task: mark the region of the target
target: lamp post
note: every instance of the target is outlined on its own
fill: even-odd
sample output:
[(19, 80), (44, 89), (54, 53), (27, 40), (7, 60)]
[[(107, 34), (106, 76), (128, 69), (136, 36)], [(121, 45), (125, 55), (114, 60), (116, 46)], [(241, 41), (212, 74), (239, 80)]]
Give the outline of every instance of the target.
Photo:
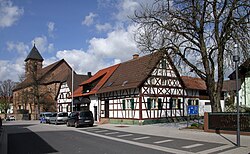
[(240, 59), (239, 54), (238, 56), (238, 52), (239, 48), (237, 44), (236, 43), (234, 47), (235, 49), (235, 53), (233, 57), (233, 61), (235, 62), (236, 76), (236, 98), (237, 114), (237, 146), (240, 146), (240, 122), (239, 107), (239, 93), (238, 89), (239, 91), (238, 78), (238, 63)]
[(74, 72), (72, 67), (72, 82), (71, 87), (72, 91), (71, 89), (72, 103), (71, 101), (72, 105), (71, 104), (72, 107), (72, 113), (73, 111), (73, 95), (74, 89), (73, 91), (74, 85)]

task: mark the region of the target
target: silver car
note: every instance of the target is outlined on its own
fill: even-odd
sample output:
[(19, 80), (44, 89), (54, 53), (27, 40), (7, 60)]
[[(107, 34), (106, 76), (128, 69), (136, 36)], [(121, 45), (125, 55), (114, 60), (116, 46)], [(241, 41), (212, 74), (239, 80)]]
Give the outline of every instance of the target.
[(68, 117), (68, 113), (66, 112), (59, 112), (55, 114), (50, 117), (50, 119), (49, 123), (52, 124), (56, 124), (54, 125), (61, 124), (65, 124), (67, 121)]

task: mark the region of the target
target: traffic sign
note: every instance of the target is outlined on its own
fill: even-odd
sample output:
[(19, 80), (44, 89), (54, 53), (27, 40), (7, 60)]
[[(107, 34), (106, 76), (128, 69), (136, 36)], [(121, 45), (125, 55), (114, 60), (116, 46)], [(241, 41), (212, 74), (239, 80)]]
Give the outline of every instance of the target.
[(199, 106), (195, 105), (189, 105), (188, 108), (188, 114), (191, 115), (198, 115), (199, 113)]

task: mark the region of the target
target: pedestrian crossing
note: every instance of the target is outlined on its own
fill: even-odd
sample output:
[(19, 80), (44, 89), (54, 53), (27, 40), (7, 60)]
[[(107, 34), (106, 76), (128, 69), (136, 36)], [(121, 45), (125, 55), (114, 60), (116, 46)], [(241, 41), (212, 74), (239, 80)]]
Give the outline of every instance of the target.
[(207, 142), (196, 141), (184, 139), (172, 138), (168, 137), (156, 136), (148, 135), (122, 131), (112, 130), (101, 128), (88, 128), (86, 129), (81, 129), (81, 131), (84, 131), (98, 134), (99, 135), (103, 135), (108, 137), (120, 139), (135, 142), (147, 144), (149, 144), (153, 146), (159, 146), (165, 148), (169, 148), (179, 150), (181, 150), (193, 153), (210, 153), (211, 151), (216, 152), (215, 148), (216, 149), (220, 149), (220, 151), (224, 151), (222, 150), (227, 148), (229, 147), (224, 144)]

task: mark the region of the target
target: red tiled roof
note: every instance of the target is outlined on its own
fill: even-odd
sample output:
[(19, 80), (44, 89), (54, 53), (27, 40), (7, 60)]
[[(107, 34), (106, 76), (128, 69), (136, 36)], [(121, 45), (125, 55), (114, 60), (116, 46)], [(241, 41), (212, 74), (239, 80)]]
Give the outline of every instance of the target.
[(199, 78), (192, 77), (186, 76), (181, 76), (182, 79), (186, 88), (188, 89), (201, 90), (206, 90), (207, 88), (204, 80), (203, 80)]
[[(97, 73), (87, 80), (81, 83), (78, 88), (74, 91), (73, 96), (75, 97), (86, 96), (94, 94), (98, 92), (98, 91), (109, 78), (117, 68), (120, 64), (116, 64), (118, 65), (114, 65), (107, 68), (105, 68), (97, 72)], [(84, 85), (93, 83), (93, 82), (97, 81), (98, 79), (99, 81), (94, 88), (92, 88), (90, 92), (82, 94), (82, 86)]]

